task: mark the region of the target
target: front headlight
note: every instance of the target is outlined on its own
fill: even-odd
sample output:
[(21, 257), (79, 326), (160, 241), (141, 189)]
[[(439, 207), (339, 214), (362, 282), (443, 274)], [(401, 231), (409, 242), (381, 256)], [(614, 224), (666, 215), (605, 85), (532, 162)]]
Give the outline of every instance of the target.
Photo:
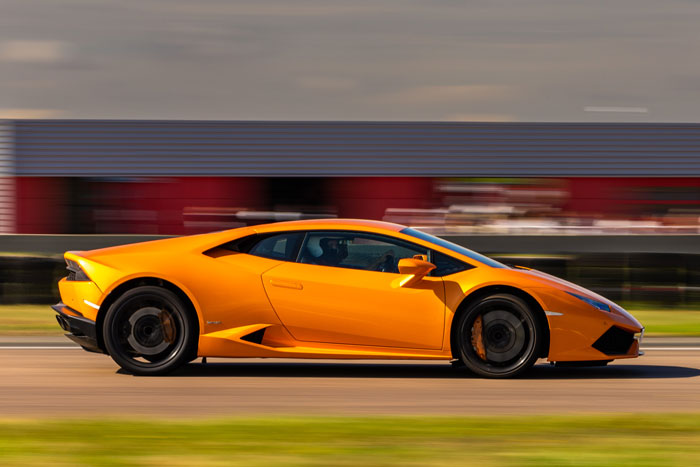
[(608, 305), (599, 301), (595, 300), (585, 296), (570, 292), (566, 292), (580, 300), (589, 304), (602, 311), (609, 312), (611, 311)]

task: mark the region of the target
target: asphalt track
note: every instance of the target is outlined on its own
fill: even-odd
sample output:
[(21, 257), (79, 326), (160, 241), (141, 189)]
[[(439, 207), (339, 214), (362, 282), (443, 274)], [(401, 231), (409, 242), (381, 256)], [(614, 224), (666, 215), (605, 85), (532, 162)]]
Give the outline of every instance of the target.
[(443, 415), (532, 414), (626, 412), (684, 412), (700, 410), (700, 348), (674, 347), (647, 348), (645, 356), (632, 360), (622, 360), (600, 368), (556, 368), (542, 362), (525, 377), (513, 380), (487, 380), (474, 377), (443, 362), (348, 362), (248, 359), (244, 360), (210, 359), (205, 366), (198, 360), (169, 377), (135, 377), (121, 372), (108, 356), (86, 353), (76, 347), (37, 345), (0, 347), (0, 417), (85, 416), (109, 416), (124, 417), (144, 415), (171, 417), (214, 417), (238, 415), (303, 414), (337, 415), (350, 414), (430, 414)]

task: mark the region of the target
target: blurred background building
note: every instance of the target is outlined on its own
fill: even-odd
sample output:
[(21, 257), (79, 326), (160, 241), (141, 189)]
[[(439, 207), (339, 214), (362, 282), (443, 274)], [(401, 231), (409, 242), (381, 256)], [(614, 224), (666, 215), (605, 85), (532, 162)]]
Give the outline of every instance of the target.
[(65, 234), (190, 234), (278, 220), (318, 217), (355, 217), (388, 220), (443, 234), (503, 234), (698, 233), (700, 229), (700, 124), (606, 123), (326, 122), (233, 121), (6, 120), (0, 124), (0, 230), (6, 233)]
[(66, 249), (89, 249), (171, 235), (190, 234), (282, 220), (327, 217), (383, 219), (427, 230), (511, 264), (534, 267), (581, 284), (615, 300), (636, 306), (691, 307), (700, 302), (700, 129), (700, 124), (603, 123), (333, 122), (244, 121), (6, 120), (0, 126), (0, 230), (10, 235), (0, 236), (0, 302), (53, 302), (56, 282), (65, 272), (61, 256)]

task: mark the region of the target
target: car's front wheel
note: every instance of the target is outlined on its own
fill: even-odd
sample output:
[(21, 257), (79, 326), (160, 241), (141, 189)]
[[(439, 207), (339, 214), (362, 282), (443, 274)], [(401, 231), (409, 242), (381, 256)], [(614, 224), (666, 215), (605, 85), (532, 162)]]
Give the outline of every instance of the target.
[(160, 375), (168, 373), (188, 362), (196, 356), (197, 328), (195, 320), (175, 293), (163, 288), (152, 286), (142, 286), (127, 291), (112, 304), (105, 315), (103, 330), (104, 343), (109, 354), (117, 364), (130, 373), (138, 375)]
[(542, 339), (542, 332), (536, 315), (526, 302), (518, 297), (508, 294), (497, 294), (484, 297), (469, 305), (466, 311), (459, 317), (457, 325), (457, 343), (461, 360), (468, 369), (481, 376), (495, 378), (503, 378), (516, 376), (530, 368), (537, 360)]

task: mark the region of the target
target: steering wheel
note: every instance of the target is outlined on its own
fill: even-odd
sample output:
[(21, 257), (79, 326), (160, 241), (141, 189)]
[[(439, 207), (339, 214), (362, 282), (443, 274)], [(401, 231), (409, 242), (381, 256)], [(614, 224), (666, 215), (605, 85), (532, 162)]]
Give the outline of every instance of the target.
[(376, 271), (383, 272), (394, 272), (397, 266), (396, 259), (394, 255), (390, 253), (385, 255), (385, 259), (375, 268)]

